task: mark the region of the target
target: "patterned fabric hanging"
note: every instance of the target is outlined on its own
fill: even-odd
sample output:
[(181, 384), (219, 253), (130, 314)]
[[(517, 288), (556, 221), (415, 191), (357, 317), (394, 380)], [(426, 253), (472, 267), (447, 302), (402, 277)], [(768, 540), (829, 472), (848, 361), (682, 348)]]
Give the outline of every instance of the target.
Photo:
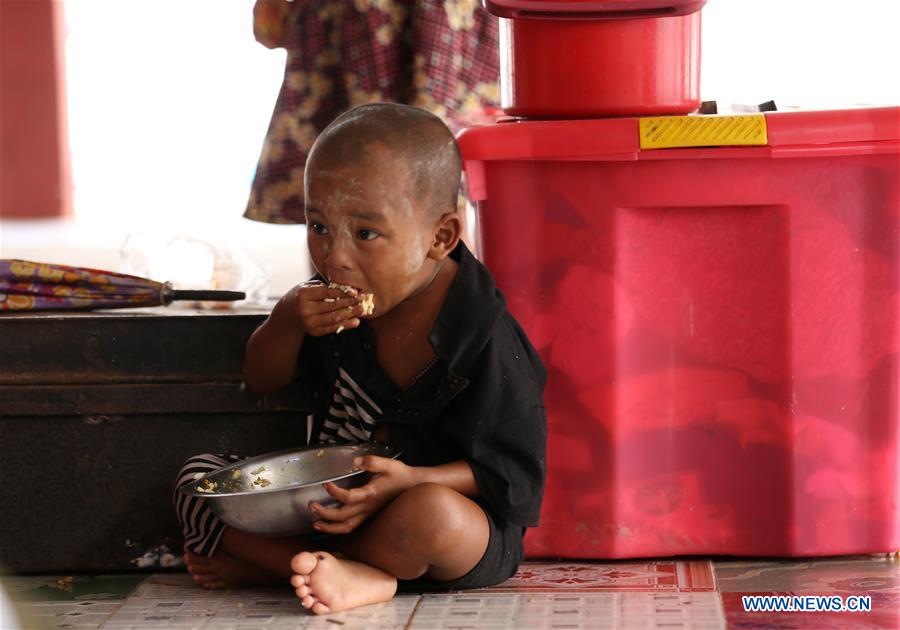
[(482, 9), (479, 0), (294, 0), (260, 0), (267, 3), (269, 11), (257, 11), (255, 29), (266, 34), (288, 50), (285, 75), (258, 164), (245, 217), (272, 223), (303, 223), (303, 173), (307, 155), (317, 135), (339, 114), (353, 106), (376, 101), (393, 101), (421, 107), (441, 117), (454, 130), (490, 119), (499, 111), (499, 74), (497, 20)]

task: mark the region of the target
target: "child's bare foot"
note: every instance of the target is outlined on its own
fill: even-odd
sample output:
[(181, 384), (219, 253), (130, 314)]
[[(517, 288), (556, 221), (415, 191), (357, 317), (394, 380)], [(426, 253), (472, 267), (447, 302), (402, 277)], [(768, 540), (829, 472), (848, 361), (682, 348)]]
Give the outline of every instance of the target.
[(390, 574), (365, 564), (343, 558), (338, 558), (326, 552), (301, 552), (292, 559), (291, 568), (295, 573), (290, 580), (302, 605), (316, 614), (326, 614), (365, 605), (389, 601), (396, 593), (397, 581)]
[(185, 550), (183, 558), (186, 566), (193, 578), (194, 582), (206, 589), (234, 588), (244, 586), (258, 586), (283, 584), (284, 578), (268, 572), (261, 568), (219, 550), (209, 557), (201, 555)]

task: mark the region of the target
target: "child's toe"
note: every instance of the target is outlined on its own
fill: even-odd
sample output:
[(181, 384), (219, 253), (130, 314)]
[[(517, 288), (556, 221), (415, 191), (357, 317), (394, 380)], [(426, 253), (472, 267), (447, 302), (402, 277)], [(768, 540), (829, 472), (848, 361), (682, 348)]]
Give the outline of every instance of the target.
[(292, 558), (290, 565), (293, 572), (300, 575), (307, 575), (314, 570), (318, 562), (317, 558), (314, 554), (307, 552), (301, 552)]
[(184, 562), (190, 572), (194, 572), (196, 569), (202, 571), (207, 569), (211, 566), (211, 562), (208, 557), (187, 553), (184, 557)]
[(309, 575), (291, 575), (291, 586), (298, 588), (302, 586), (309, 586)]
[(312, 612), (318, 615), (326, 614), (331, 611), (326, 605), (321, 602), (316, 602), (312, 608)]
[(305, 595), (301, 600), (301, 604), (303, 607), (308, 609), (312, 607), (318, 601), (314, 597), (310, 595)]

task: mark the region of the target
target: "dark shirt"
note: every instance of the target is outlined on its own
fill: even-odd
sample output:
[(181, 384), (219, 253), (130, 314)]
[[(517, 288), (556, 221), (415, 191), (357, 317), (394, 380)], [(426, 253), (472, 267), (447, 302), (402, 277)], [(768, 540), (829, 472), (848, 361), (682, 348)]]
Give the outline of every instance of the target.
[(411, 466), (436, 466), (464, 459), (471, 466), (483, 501), (495, 516), (511, 524), (526, 527), (538, 524), (546, 467), (546, 416), (542, 396), (547, 372), (519, 324), (507, 310), (505, 299), (496, 287), (489, 271), (460, 243), (450, 256), (460, 265), (429, 338), (438, 360), (405, 391), (395, 386), (378, 366), (373, 331), (363, 319), (359, 328), (320, 337), (306, 337), (301, 348), (298, 367), (313, 419), (311, 436), (319, 436), (334, 395), (334, 386), (339, 367), (351, 373), (364, 391), (374, 396), (383, 412), (380, 422), (390, 423), (389, 442), (403, 452), (401, 459)]

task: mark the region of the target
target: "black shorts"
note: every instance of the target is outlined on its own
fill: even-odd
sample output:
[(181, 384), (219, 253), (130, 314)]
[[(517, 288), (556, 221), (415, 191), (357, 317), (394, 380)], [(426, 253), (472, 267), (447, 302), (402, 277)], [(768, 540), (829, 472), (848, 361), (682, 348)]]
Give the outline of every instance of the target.
[(443, 582), (430, 580), (425, 576), (411, 580), (398, 580), (398, 590), (404, 592), (423, 592), (457, 590), (481, 588), (496, 585), (508, 579), (514, 575), (524, 557), (523, 538), (526, 528), (509, 524), (494, 516), (484, 503), (474, 499), (486, 514), (489, 524), (489, 541), (485, 552), (480, 561), (466, 574), (454, 580)]

